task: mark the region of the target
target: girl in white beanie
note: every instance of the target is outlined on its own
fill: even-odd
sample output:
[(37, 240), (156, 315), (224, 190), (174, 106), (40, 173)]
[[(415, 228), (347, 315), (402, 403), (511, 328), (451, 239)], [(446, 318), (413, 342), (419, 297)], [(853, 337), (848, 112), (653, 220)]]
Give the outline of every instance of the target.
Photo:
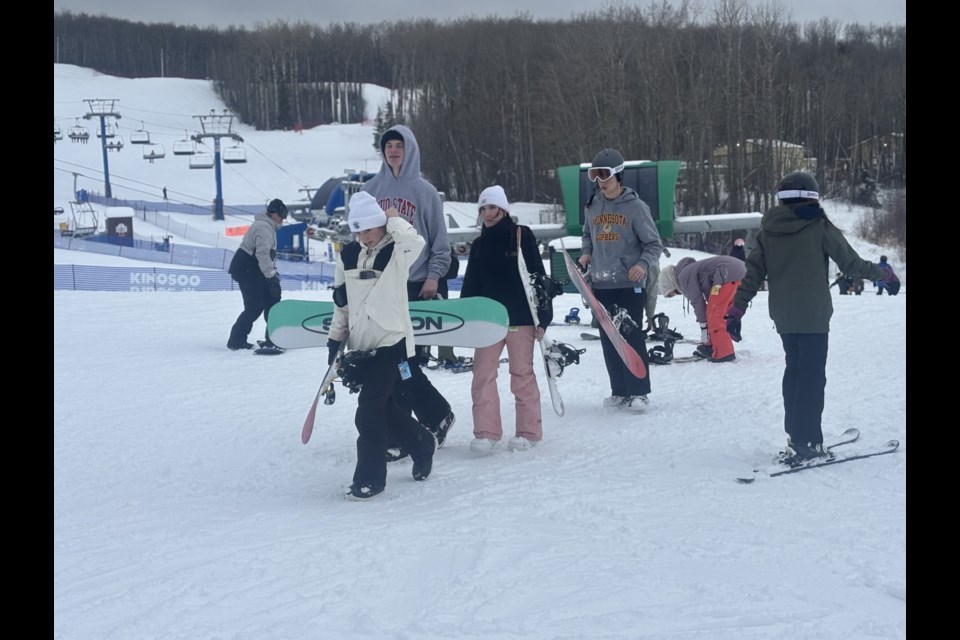
[[(507, 198), (502, 186), (491, 186), (480, 194), (478, 207), (482, 225), (481, 235), (472, 244), (460, 297), (483, 296), (499, 301), (508, 311), (510, 327), (506, 337), (495, 344), (475, 350), (472, 373), (473, 427), (474, 438), (470, 449), (477, 453), (490, 453), (503, 435), (497, 379), (500, 355), (506, 346), (509, 361), (510, 387), (515, 399), (515, 436), (508, 441), (510, 450), (527, 450), (543, 439), (540, 394), (534, 369), (534, 346), (554, 317), (551, 302), (533, 318), (518, 269), (517, 253), (521, 251), (529, 274), (545, 274), (535, 237), (529, 227), (516, 225), (510, 217)], [(518, 228), (520, 235), (518, 248)]]
[(342, 247), (336, 263), (333, 317), (329, 328), (328, 365), (333, 363), (344, 340), (349, 349), (368, 353), (363, 369), (355, 421), (357, 432), (357, 463), (347, 498), (366, 501), (384, 491), (386, 479), (386, 452), (388, 435), (410, 453), (413, 460), (412, 474), (415, 480), (424, 480), (430, 475), (436, 443), (434, 435), (404, 409), (401, 397), (403, 385), (423, 374), (415, 363), (410, 362), (415, 353), (414, 335), (408, 309), (407, 279), (410, 265), (418, 258), (425, 244), (424, 240), (392, 207), (385, 212), (370, 194), (361, 191), (350, 198), (348, 224), (358, 239)]

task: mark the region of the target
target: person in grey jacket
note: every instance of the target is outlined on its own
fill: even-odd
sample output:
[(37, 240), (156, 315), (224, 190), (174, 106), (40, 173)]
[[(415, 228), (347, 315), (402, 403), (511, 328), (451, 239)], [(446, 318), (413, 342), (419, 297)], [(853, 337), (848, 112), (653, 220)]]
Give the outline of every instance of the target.
[[(269, 204), (265, 213), (257, 214), (244, 236), (230, 264), (229, 273), (238, 284), (242, 295), (244, 307), (231, 329), (227, 347), (232, 350), (252, 349), (253, 345), (246, 341), (252, 326), (261, 313), (267, 321), (270, 308), (281, 299), (281, 286), (275, 264), (277, 243), (276, 232), (288, 215), (287, 206), (279, 199), (274, 199)], [(262, 346), (273, 347), (268, 334), (266, 333)]]
[[(587, 177), (598, 185), (598, 191), (586, 204), (579, 264), (586, 272), (599, 303), (609, 308), (614, 304), (626, 311), (637, 327), (641, 327), (646, 299), (645, 283), (650, 266), (658, 263), (663, 247), (649, 208), (634, 190), (622, 185), (622, 174), (625, 163), (622, 155), (614, 149), (602, 149), (594, 158)], [(651, 390), (648, 366), (645, 378), (635, 377), (620, 358), (606, 334), (600, 331), (601, 345), (613, 395), (604, 400), (604, 406), (643, 411), (649, 404), (648, 394)], [(644, 332), (638, 329), (628, 332), (625, 338), (648, 365)]]
[(661, 293), (668, 298), (680, 293), (689, 301), (701, 330), (701, 343), (694, 354), (714, 362), (728, 362), (735, 359), (733, 343), (726, 329), (725, 316), (738, 286), (746, 271), (743, 261), (731, 256), (718, 256), (697, 261), (690, 257), (683, 258), (675, 266), (669, 265), (663, 269), (659, 283)]
[(819, 187), (813, 175), (796, 171), (783, 177), (779, 184), (777, 196), (780, 204), (764, 214), (756, 241), (746, 260), (746, 274), (735, 293), (733, 304), (727, 312), (727, 328), (735, 342), (740, 340), (741, 319), (764, 279), (768, 280), (769, 297), (768, 301), (769, 313), (781, 338), (786, 363), (782, 384), (784, 408), (784, 428), (788, 437), (784, 459), (789, 465), (830, 454), (824, 450), (821, 424), (826, 380), (825, 373), (828, 345), (829, 322), (833, 312), (828, 273), (829, 259), (833, 260), (842, 272), (856, 278), (878, 279), (883, 273), (874, 263), (862, 259), (827, 217), (819, 201)]
[[(433, 299), (440, 295), (446, 299), (448, 293), (444, 277), (450, 267), (451, 248), (448, 240), (442, 202), (436, 189), (420, 175), (420, 150), (413, 132), (404, 125), (395, 125), (381, 135), (380, 146), (384, 161), (377, 175), (365, 183), (361, 190), (373, 196), (384, 211), (394, 209), (402, 219), (409, 223), (426, 242), (424, 249), (410, 266), (407, 287), (409, 299)], [(440, 446), (444, 444), (446, 436), (455, 419), (449, 403), (430, 382), (426, 375), (419, 375), (403, 388), (401, 405), (410, 408), (422, 423), (436, 435)], [(404, 457), (408, 453), (391, 442), (386, 456), (392, 460)], [(423, 353), (418, 346), (419, 358), (411, 359), (415, 363), (423, 358)], [(428, 357), (430, 347), (425, 347)]]

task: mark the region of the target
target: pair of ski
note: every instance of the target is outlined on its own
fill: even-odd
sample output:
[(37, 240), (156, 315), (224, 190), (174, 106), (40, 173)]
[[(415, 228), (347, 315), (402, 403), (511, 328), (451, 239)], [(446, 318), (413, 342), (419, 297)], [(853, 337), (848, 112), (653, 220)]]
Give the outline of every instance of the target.
[(812, 459), (794, 466), (789, 466), (782, 464), (776, 464), (766, 469), (754, 469), (750, 476), (735, 478), (738, 483), (747, 484), (752, 483), (759, 477), (777, 477), (792, 474), (811, 469), (832, 465), (893, 453), (899, 449), (899, 441), (894, 439), (890, 440), (878, 447), (857, 450), (849, 453), (835, 451), (835, 449), (858, 441), (861, 432), (856, 428), (850, 428), (843, 432), (835, 441), (824, 446), (833, 456)]

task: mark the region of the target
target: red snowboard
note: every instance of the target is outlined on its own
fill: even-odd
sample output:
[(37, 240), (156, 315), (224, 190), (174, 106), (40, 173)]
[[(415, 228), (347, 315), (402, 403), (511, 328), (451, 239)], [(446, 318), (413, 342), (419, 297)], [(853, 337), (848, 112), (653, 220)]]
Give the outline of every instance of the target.
[(647, 376), (647, 369), (641, 357), (637, 352), (624, 338), (615, 326), (606, 309), (597, 299), (576, 264), (567, 252), (561, 240), (561, 248), (566, 266), (570, 279), (586, 301), (592, 313), (598, 318), (601, 328), (610, 340), (619, 355), (632, 374), (639, 378)]

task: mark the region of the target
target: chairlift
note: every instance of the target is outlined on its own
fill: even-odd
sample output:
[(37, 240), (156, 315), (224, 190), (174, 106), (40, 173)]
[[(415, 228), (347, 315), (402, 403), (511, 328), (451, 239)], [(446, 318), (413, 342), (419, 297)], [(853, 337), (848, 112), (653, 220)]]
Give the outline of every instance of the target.
[(85, 143), (89, 138), (89, 133), (86, 128), (79, 124), (79, 119), (77, 119), (77, 124), (69, 130), (68, 136), (73, 142), (78, 143), (82, 142)]
[(109, 124), (105, 124), (103, 130), (104, 131), (97, 130), (97, 138), (114, 138), (116, 135), (116, 133), (113, 126)]
[(118, 151), (122, 149), (124, 143), (122, 137), (118, 136), (114, 136), (114, 138), (109, 141), (105, 144), (106, 149), (113, 151), (113, 150)]
[(143, 127), (143, 123), (141, 123), (141, 129), (131, 132), (130, 137), (130, 144), (150, 144), (150, 137), (149, 132), (145, 131)]
[(190, 156), (190, 169), (208, 169), (214, 167), (214, 157), (212, 152), (197, 152)]
[(173, 151), (174, 155), (192, 155), (196, 153), (196, 146), (195, 142), (187, 136), (185, 139), (176, 141), (173, 144)]
[(92, 235), (98, 231), (98, 219), (95, 211), (89, 202), (80, 203), (72, 200), (69, 204), (71, 209), (71, 219), (65, 228), (61, 227), (61, 235), (65, 236), (80, 237)]
[(223, 150), (222, 155), (222, 159), (224, 163), (243, 163), (247, 162), (244, 148), (238, 145), (234, 145)]
[(165, 150), (163, 145), (155, 143), (149, 144), (143, 147), (143, 151), (142, 155), (143, 159), (147, 160), (152, 164), (157, 159), (161, 159), (165, 157)]
[(63, 139), (63, 135), (61, 129), (59, 125), (55, 123), (54, 128), (54, 141), (62, 140)]

